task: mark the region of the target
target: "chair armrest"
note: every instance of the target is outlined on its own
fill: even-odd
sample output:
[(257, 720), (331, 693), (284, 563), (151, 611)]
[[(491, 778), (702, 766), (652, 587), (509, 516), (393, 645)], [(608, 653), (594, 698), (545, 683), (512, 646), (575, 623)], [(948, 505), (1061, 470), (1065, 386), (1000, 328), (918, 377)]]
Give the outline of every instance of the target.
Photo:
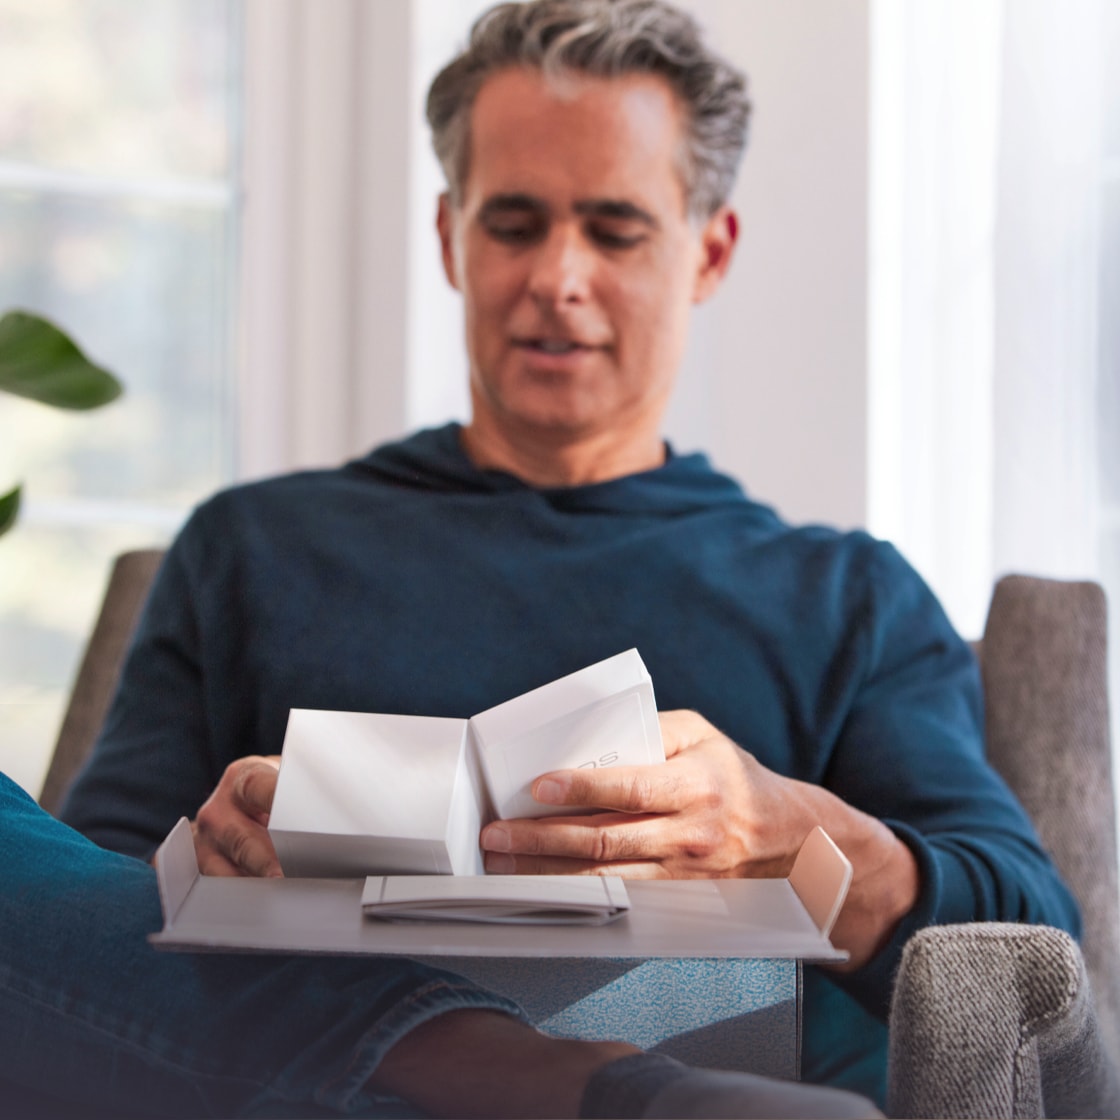
[(894, 1117), (1083, 1117), (1120, 1115), (1120, 1071), (1103, 1044), (1080, 948), (1067, 933), (1050, 927), (995, 923), (973, 923), (926, 928), (913, 937), (904, 951), (896, 979), (890, 1017), (888, 1113)]
[(125, 655), (152, 582), (164, 555), (163, 549), (124, 551), (114, 562), (100, 610), (80, 665), (39, 800), (40, 805), (48, 812), (57, 815), (71, 783), (84, 763), (100, 730), (117, 685)]

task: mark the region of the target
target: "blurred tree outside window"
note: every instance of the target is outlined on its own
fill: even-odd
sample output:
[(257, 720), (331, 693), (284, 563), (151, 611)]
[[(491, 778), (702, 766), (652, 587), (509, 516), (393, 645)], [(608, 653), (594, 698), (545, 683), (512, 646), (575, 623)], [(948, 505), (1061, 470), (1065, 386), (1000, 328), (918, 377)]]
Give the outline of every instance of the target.
[(112, 556), (124, 549), (165, 544), (193, 504), (232, 477), (234, 458), (235, 313), (242, 50), (241, 0), (0, 0), (0, 311), (21, 307), (50, 317), (73, 335), (93, 360), (115, 371), (125, 384), (125, 397), (97, 414), (63, 414), (11, 397), (0, 398), (0, 492), (21, 479), (25, 484), (22, 520), (0, 543), (0, 768), (35, 794), (45, 771), (81, 647), (96, 614)]

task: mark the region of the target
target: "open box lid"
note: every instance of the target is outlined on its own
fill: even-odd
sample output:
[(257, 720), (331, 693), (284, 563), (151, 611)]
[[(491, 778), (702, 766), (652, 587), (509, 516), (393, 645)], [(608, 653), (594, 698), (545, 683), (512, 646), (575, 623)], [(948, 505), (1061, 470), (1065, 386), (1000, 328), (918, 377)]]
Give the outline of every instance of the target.
[(363, 917), (361, 903), (365, 879), (256, 879), (201, 876), (188, 820), (180, 820), (159, 849), (155, 859), (165, 926), (149, 940), (164, 949), (427, 956), (614, 958), (793, 958), (823, 961), (846, 961), (848, 953), (836, 949), (828, 938), (851, 882), (851, 864), (822, 829), (816, 827), (805, 840), (788, 879), (696, 880), (626, 880), (631, 907), (627, 915), (605, 926), (516, 926), (452, 922), (388, 923)]

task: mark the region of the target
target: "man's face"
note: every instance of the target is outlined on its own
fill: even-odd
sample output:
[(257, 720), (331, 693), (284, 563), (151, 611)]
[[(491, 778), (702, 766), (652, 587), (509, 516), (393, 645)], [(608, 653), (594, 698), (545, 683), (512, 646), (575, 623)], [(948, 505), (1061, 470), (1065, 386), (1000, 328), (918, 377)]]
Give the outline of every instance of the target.
[(554, 86), (533, 69), (510, 68), (486, 80), (472, 108), (468, 173), (459, 208), (442, 199), (439, 224), (447, 277), (463, 294), (475, 429), (550, 443), (609, 433), (620, 439), (656, 436), (682, 355), (690, 306), (712, 293), (726, 269), (735, 235), (735, 217), (725, 210), (700, 228), (688, 219), (679, 163), (683, 138), (682, 111), (669, 85), (654, 75), (631, 75), (614, 79), (578, 77)]

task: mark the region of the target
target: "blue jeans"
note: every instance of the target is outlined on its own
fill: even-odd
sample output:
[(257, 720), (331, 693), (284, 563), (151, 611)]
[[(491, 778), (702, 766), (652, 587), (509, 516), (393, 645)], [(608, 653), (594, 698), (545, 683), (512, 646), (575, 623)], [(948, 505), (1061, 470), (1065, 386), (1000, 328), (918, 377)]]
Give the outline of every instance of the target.
[(78, 1103), (81, 1114), (165, 1116), (422, 1116), (400, 1099), (373, 1093), (366, 1083), (387, 1051), (411, 1029), (448, 1010), (479, 1007), (521, 1014), (514, 1004), (454, 975), (400, 958), (325, 958), (156, 952), (144, 938), (162, 925), (155, 875), (145, 863), (102, 850), (45, 813), (16, 785), (0, 773), (0, 1115), (13, 1115), (4, 1098), (25, 1089)]

